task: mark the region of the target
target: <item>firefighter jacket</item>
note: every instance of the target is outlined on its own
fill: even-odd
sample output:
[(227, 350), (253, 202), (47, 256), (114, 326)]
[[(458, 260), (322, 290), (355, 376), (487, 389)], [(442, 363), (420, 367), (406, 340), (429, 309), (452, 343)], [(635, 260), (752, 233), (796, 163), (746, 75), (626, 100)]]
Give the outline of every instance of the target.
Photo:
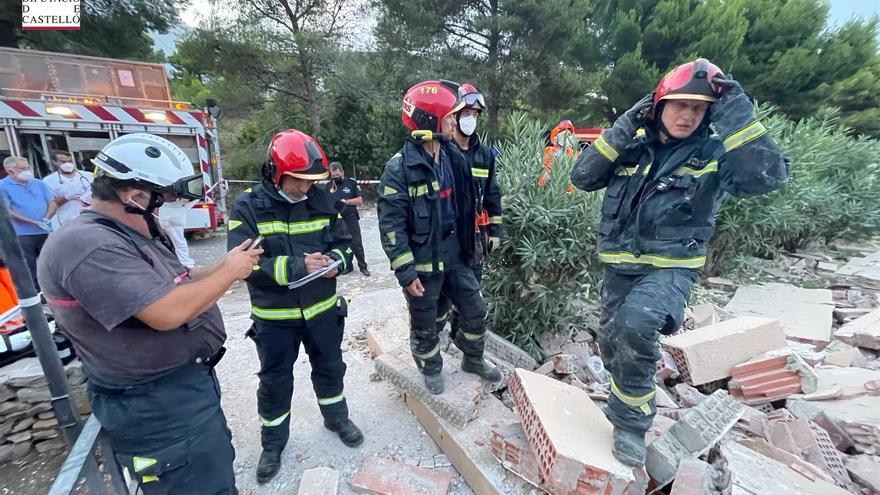
[(304, 257), (306, 253), (320, 252), (334, 259), (343, 261), (337, 273), (349, 273), (352, 268), (351, 238), (327, 193), (318, 187), (313, 187), (308, 191), (306, 200), (291, 204), (281, 197), (272, 183), (264, 181), (240, 194), (232, 205), (228, 227), (228, 249), (238, 246), (245, 240), (264, 236), (261, 247), (265, 250), (253, 272), (246, 280), (252, 305), (251, 311), (253, 319), (278, 323), (302, 324), (326, 314), (337, 314), (336, 307), (345, 303), (337, 301), (335, 278), (318, 278), (296, 289), (289, 289), (287, 285), (305, 276)]
[[(440, 258), (439, 245), (447, 233), (441, 231), (441, 215), (439, 193), (440, 186), (432, 166), (433, 160), (418, 142), (407, 140), (402, 149), (387, 162), (380, 180), (378, 206), (379, 226), (382, 245), (401, 286), (406, 287), (421, 273), (429, 274), (442, 272), (445, 266)], [(476, 237), (474, 219), (476, 211), (476, 202), (471, 169), (458, 147), (445, 141), (441, 147), (441, 161), (450, 160), (453, 177), (453, 197), (456, 218), (455, 229), (461, 248), (461, 253), (465, 263), (472, 266), (474, 262)]]
[(742, 197), (764, 194), (782, 186), (787, 181), (789, 165), (760, 122), (755, 119), (752, 106), (743, 94), (741, 100), (712, 115), (719, 136), (709, 135), (708, 119), (688, 138), (670, 143), (660, 143), (656, 130), (649, 126), (620, 150), (601, 137), (579, 156), (572, 173), (572, 183), (586, 192), (606, 188), (598, 231), (598, 255), (603, 262), (620, 269), (638, 270), (652, 267), (700, 269), (705, 263), (707, 244), (715, 231), (715, 215), (725, 194)]
[(501, 192), (497, 183), (495, 163), (496, 151), (493, 147), (482, 144), (476, 135), (471, 135), (468, 149), (462, 151), (470, 166), (471, 173), (475, 184), (476, 205), (478, 213), (486, 213), (488, 217), (487, 235), (491, 238), (500, 238), (502, 234), (502, 219)]

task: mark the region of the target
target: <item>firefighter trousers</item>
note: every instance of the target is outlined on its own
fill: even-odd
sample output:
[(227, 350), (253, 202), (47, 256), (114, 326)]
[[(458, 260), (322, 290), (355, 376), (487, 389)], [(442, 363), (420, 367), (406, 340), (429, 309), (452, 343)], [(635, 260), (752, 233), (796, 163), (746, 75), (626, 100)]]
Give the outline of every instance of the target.
[(290, 428), (291, 403), (294, 383), (293, 368), (298, 356), (301, 342), (308, 356), (311, 367), (311, 380), (325, 424), (334, 426), (348, 418), (348, 408), (343, 392), (343, 381), (346, 368), (340, 348), (344, 329), (344, 315), (328, 312), (307, 322), (287, 323), (270, 323), (263, 321), (255, 322), (249, 334), (256, 344), (260, 365), (257, 405), (261, 424), (261, 439), (263, 450), (283, 450), (289, 438)]
[[(454, 337), (458, 332), (460, 328), (460, 315), (457, 307), (453, 306), (451, 300), (441, 293), (438, 303), (438, 310), (436, 320), (437, 331), (442, 333), (448, 320), (451, 330), (450, 335)], [(481, 285), (482, 271), (482, 265), (478, 264), (473, 268), (473, 272), (478, 285)]]
[(151, 382), (137, 385), (109, 383), (90, 377), (89, 394), (94, 413), (100, 421), (114, 451), (115, 458), (139, 484), (144, 495), (188, 493), (211, 494), (237, 494), (233, 465), (235, 454), (231, 441), (231, 436), (220, 402), (220, 387), (212, 368), (191, 362)]
[(365, 254), (363, 246), (361, 229), (359, 223), (359, 218), (356, 216), (343, 216), (344, 222), (352, 238), (351, 243), (351, 247), (356, 258), (359, 270), (367, 268), (367, 263), (365, 258)]
[(598, 340), (604, 364), (612, 376), (611, 389), (606, 415), (615, 427), (641, 434), (647, 432), (656, 413), (654, 376), (660, 354), (658, 338), (662, 334), (667, 335), (680, 328), (684, 318), (684, 307), (699, 273), (695, 270), (674, 268), (654, 269), (645, 273), (629, 273), (606, 266), (601, 291), (602, 312)]
[(442, 296), (446, 298), (460, 311), (460, 329), (455, 336), (454, 343), (463, 352), (465, 361), (480, 362), (483, 356), (485, 340), (487, 307), (472, 267), (468, 266), (462, 258), (457, 235), (451, 235), (442, 241), (439, 252), (445, 270), (434, 274), (419, 273), (419, 278), (425, 290), (422, 297), (411, 296), (404, 288), (404, 294), (407, 300), (411, 326), (410, 341), (411, 351), (419, 369), (424, 374), (434, 375), (441, 372), (443, 364), (440, 348), (439, 332), (442, 328), (438, 323), (438, 307)]

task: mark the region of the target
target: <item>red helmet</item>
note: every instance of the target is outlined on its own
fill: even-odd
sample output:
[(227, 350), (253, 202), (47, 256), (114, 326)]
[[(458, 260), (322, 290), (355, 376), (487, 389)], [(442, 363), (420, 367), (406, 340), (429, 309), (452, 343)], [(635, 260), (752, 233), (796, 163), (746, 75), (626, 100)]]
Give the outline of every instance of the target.
[(561, 120), (559, 124), (550, 131), (550, 141), (552, 144), (555, 140), (555, 138), (561, 131), (567, 131), (574, 136), (575, 131), (575, 127), (571, 121), (566, 119), (567, 120)]
[(463, 108), (464, 102), (458, 100), (458, 85), (448, 81), (431, 80), (419, 83), (411, 87), (406, 93), (403, 99), (401, 113), (401, 118), (404, 126), (411, 131), (422, 130), (436, 132), (442, 132), (442, 121), (445, 116)]
[(308, 180), (320, 180), (328, 177), (328, 161), (322, 148), (314, 138), (298, 130), (289, 129), (274, 136), (268, 148), (269, 159), (266, 174), (276, 186), (280, 184), (282, 175), (289, 175), (296, 178)]
[(487, 108), (483, 95), (470, 83), (462, 83), (457, 90), (459, 101), (464, 103), (462, 109), (467, 108), (472, 108), (480, 111), (481, 112)]
[(688, 99), (714, 102), (718, 100), (718, 93), (711, 81), (718, 74), (723, 73), (718, 67), (706, 59), (702, 58), (680, 65), (668, 72), (659, 82), (653, 93), (653, 103), (655, 107), (659, 101), (669, 99)]

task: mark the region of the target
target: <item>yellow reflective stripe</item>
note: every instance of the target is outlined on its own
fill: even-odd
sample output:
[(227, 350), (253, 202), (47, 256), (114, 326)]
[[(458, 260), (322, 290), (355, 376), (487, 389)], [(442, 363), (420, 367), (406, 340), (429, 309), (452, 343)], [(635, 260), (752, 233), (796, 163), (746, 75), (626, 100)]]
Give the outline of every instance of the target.
[(472, 341), (482, 340), (486, 337), (485, 333), (480, 334), (476, 334), (464, 332), (463, 331), (461, 332), (465, 339)]
[(260, 234), (282, 234), (293, 235), (319, 231), (330, 223), (330, 218), (323, 218), (310, 221), (288, 223), (280, 221), (262, 222), (257, 224), (257, 228)]
[(387, 196), (397, 194), (398, 192), (397, 190), (393, 188), (386, 185), (384, 186), (383, 187), (383, 196)]
[[(628, 167), (623, 167), (617, 170), (616, 175), (623, 176), (631, 176), (635, 175), (638, 169), (638, 165), (634, 166)], [(647, 175), (651, 169), (652, 164), (648, 164), (642, 172), (642, 175)]]
[[(420, 272), (434, 272), (433, 263), (422, 263), (416, 265), (416, 270)], [(438, 263), (438, 271), (444, 271), (444, 264), (442, 261)]]
[(338, 297), (335, 293), (334, 295), (327, 299), (310, 306), (302, 311), (303, 317), (307, 320), (311, 319), (328, 310), (335, 307)]
[(710, 161), (706, 166), (701, 169), (696, 169), (685, 166), (680, 167), (674, 171), (674, 175), (692, 175), (695, 177), (700, 177), (703, 175), (716, 172), (718, 171), (718, 165), (717, 161)]
[(612, 376), (610, 383), (611, 391), (620, 401), (629, 406), (635, 408), (639, 408), (644, 414), (649, 415), (650, 413), (650, 407), (647, 403), (656, 395), (656, 389), (652, 390), (644, 395), (638, 396), (631, 396), (624, 393), (619, 389)]
[(252, 315), (265, 320), (294, 320), (303, 318), (303, 314), (301, 308), (273, 308), (269, 309), (252, 306), (251, 311)]
[(157, 459), (145, 457), (133, 456), (132, 460), (133, 466), (135, 473), (140, 472), (154, 465), (158, 462)]
[(339, 249), (335, 248), (330, 251), (337, 254), (338, 254), (342, 263), (343, 271), (348, 268), (347, 267), (347, 263), (345, 254)]
[(723, 145), (726, 152), (731, 151), (761, 136), (766, 133), (766, 128), (759, 121), (755, 121), (726, 138), (723, 142)]
[(259, 271), (261, 267), (259, 266), (261, 265), (254, 265), (254, 268), (253, 266), (252, 271)]
[(619, 154), (605, 139), (603, 135), (600, 135), (598, 139), (594, 142), (592, 146), (601, 154), (610, 161), (613, 162), (617, 160)]
[(448, 320), (449, 316), (450, 316), (451, 310), (435, 318), (435, 322), (444, 322)]
[(631, 253), (624, 252), (614, 253), (609, 253), (599, 253), (599, 257), (604, 263), (617, 264), (625, 263), (632, 264), (645, 264), (663, 268), (701, 268), (705, 263), (705, 256), (681, 259), (663, 257), (650, 254), (643, 254), (638, 257)]
[(276, 282), (280, 285), (288, 285), (287, 268), (288, 256), (285, 255), (276, 257), (274, 264), (274, 278)]
[(420, 354), (413, 352), (413, 355), (418, 358), (423, 360), (428, 359), (432, 357), (437, 354), (440, 350), (440, 346), (438, 343), (437, 346), (430, 351), (424, 354)]
[(157, 476), (156, 476), (147, 475), (142, 477), (142, 483), (145, 484), (150, 482), (159, 481), (159, 477)]
[(252, 187), (250, 187), (246, 189), (245, 188), (244, 192), (248, 193), (252, 192)]
[(431, 185), (432, 185), (433, 190), (437, 191), (438, 190), (440, 189), (440, 186), (438, 181), (432, 181)]
[(408, 188), (410, 196), (415, 197), (420, 196), (427, 195), (428, 191), (427, 185), (422, 185), (420, 186), (409, 186)]
[(488, 219), (489, 224), (493, 224), (498, 225), (502, 224), (503, 220), (503, 216), (493, 216)]
[(396, 232), (392, 231), (390, 232), (385, 233), (387, 245), (390, 247), (394, 247), (396, 244)]
[(261, 417), (260, 418), (261, 425), (264, 427), (276, 427), (282, 424), (287, 417), (289, 416), (290, 412), (288, 411), (279, 417), (271, 420)]
[(414, 257), (412, 252), (407, 252), (402, 254), (391, 260), (391, 267), (393, 271), (408, 264), (414, 262)]
[(236, 228), (242, 224), (242, 222), (238, 220), (229, 220), (227, 227), (227, 230), (230, 231)]
[(318, 404), (326, 406), (327, 405), (331, 405), (343, 401), (345, 398), (343, 394), (334, 397), (326, 398), (318, 398)]
[(635, 136), (640, 138), (646, 136), (646, 132), (644, 128), (640, 128), (636, 130)]
[(472, 173), (474, 177), (481, 178), (488, 178), (489, 174), (489, 170), (487, 169), (482, 168), (472, 167)]

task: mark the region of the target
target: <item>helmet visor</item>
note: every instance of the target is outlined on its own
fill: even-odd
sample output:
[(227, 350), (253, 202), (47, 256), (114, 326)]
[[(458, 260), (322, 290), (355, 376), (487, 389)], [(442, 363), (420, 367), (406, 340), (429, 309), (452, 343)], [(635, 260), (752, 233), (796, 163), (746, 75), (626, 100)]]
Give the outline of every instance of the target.
[(479, 106), (481, 110), (487, 108), (485, 102), (483, 95), (480, 93), (469, 93), (462, 96), (462, 100), (464, 101), (465, 107), (474, 107)]
[(203, 198), (204, 194), (204, 177), (200, 174), (196, 174), (191, 176), (180, 179), (175, 182), (172, 187), (174, 192), (177, 196), (179, 198), (190, 200), (199, 200)]

